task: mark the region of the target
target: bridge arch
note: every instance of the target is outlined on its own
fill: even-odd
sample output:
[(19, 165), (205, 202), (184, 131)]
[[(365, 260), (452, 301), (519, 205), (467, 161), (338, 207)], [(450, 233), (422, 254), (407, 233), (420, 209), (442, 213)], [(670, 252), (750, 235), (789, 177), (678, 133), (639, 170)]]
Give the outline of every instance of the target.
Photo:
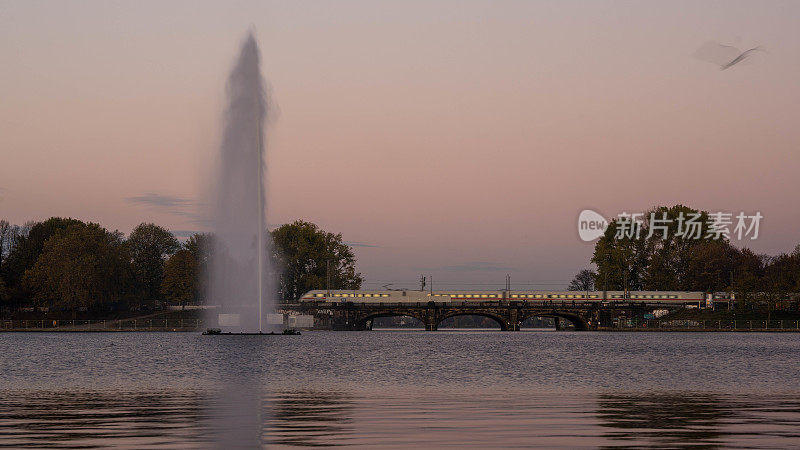
[(385, 317), (410, 317), (419, 321), (424, 327), (426, 323), (425, 317), (422, 316), (411, 311), (395, 310), (385, 310), (371, 313), (361, 317), (357, 320), (356, 325), (357, 329), (365, 330), (366, 329), (371, 329), (375, 319)]
[(488, 311), (465, 311), (463, 312), (455, 312), (443, 314), (435, 319), (435, 321), (430, 328), (433, 330), (437, 330), (442, 322), (450, 318), (461, 316), (477, 316), (489, 318), (496, 321), (501, 331), (509, 331), (509, 324), (507, 318), (501, 316), (501, 315)]
[(589, 329), (589, 325), (585, 319), (578, 314), (560, 311), (548, 311), (546, 312), (534, 312), (521, 317), (520, 324), (530, 318), (537, 317), (541, 317), (562, 318), (570, 322), (574, 327), (576, 331), (585, 331)]

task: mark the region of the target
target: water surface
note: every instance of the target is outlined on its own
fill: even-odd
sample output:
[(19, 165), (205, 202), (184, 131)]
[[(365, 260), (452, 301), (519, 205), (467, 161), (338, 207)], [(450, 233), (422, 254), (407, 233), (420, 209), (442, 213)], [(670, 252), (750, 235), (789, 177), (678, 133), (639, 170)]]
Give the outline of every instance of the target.
[(59, 446), (173, 447), (177, 448), (340, 445), (373, 447), (628, 447), (787, 447), (800, 445), (800, 387), (797, 358), (800, 335), (747, 333), (581, 333), (565, 332), (376, 331), (370, 332), (311, 332), (298, 336), (203, 336), (193, 333), (0, 333), (0, 444), (18, 447)]

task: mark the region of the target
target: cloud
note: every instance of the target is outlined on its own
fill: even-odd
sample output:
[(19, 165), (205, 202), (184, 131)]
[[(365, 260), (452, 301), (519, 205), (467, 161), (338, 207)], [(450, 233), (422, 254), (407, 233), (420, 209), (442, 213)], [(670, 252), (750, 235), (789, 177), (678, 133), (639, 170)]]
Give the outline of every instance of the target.
[(517, 269), (510, 267), (501, 265), (498, 263), (483, 261), (472, 261), (456, 265), (444, 266), (436, 270), (468, 272), (469, 271), (516, 271)]
[(191, 205), (191, 201), (190, 200), (174, 196), (165, 195), (154, 193), (146, 193), (142, 195), (126, 198), (126, 201), (136, 203), (166, 208), (176, 208), (185, 207)]
[(193, 223), (202, 224), (208, 224), (208, 219), (195, 211), (197, 211), (199, 204), (189, 199), (176, 196), (148, 192), (138, 196), (126, 197), (124, 200), (130, 203), (144, 205), (169, 214), (189, 218)]
[(192, 230), (170, 230), (173, 235), (174, 235), (178, 238), (188, 238), (198, 233), (203, 233), (202, 231)]
[(381, 246), (369, 244), (361, 242), (353, 241), (344, 241), (345, 244), (352, 247), (376, 248), (380, 247)]

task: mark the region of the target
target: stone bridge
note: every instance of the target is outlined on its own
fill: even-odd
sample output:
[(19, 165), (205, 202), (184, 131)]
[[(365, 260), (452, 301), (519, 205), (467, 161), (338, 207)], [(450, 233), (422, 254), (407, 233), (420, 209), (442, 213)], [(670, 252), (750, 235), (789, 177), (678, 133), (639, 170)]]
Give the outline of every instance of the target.
[[(308, 302), (295, 305), (283, 305), (282, 310), (314, 315), (317, 327), (338, 330), (371, 330), (374, 319), (385, 317), (408, 316), (416, 319), (423, 323), (427, 331), (435, 331), (444, 320), (453, 317), (467, 315), (475, 315), (494, 319), (502, 331), (518, 331), (525, 320), (532, 317), (555, 317), (557, 330), (563, 321), (571, 323), (577, 331), (591, 330), (612, 325), (612, 319), (616, 317), (633, 317), (652, 310), (654, 306), (643, 303), (618, 303), (604, 305), (598, 302), (575, 303), (569, 302), (540, 302), (536, 303), (516, 302), (493, 302), (468, 304), (428, 303), (398, 303), (394, 304), (372, 303), (344, 303), (322, 304)], [(659, 308), (674, 309), (675, 305), (659, 306)]]

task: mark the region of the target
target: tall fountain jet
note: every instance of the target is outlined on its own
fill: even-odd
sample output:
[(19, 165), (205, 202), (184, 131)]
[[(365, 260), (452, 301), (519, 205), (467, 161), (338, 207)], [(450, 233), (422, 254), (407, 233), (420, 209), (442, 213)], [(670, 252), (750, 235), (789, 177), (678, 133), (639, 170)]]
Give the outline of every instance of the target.
[(227, 106), (224, 119), (224, 131), (220, 147), (213, 213), (214, 244), (209, 276), (209, 304), (222, 306), (221, 310), (214, 312), (220, 326), (228, 331), (262, 331), (266, 314), (272, 310), (273, 292), (268, 259), (264, 256), (269, 244), (264, 225), (266, 208), (264, 180), (265, 164), (265, 148), (264, 129), (269, 111), (264, 78), (260, 71), (260, 53), (254, 36), (251, 32), (242, 43), (240, 54), (227, 81)]

